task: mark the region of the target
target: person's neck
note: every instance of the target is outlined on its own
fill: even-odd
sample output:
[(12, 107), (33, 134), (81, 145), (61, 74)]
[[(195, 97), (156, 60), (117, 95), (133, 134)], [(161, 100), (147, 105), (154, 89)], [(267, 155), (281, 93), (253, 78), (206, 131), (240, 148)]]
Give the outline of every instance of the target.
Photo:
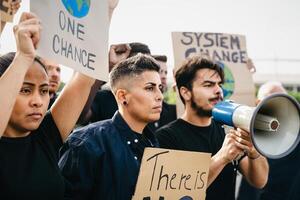
[(25, 137), (29, 135), (32, 132), (30, 131), (24, 131), (13, 129), (14, 128), (7, 127), (3, 134), (4, 137), (13, 138)]
[(144, 129), (147, 124), (147, 123), (139, 121), (138, 121), (132, 117), (129, 113), (128, 113), (124, 111), (120, 110), (119, 111), (121, 115), (128, 125), (133, 131), (137, 133), (142, 134)]
[(188, 122), (193, 125), (198, 126), (204, 127), (205, 126), (209, 126), (211, 123), (211, 117), (205, 116), (201, 116), (197, 115), (197, 113), (192, 109), (190, 109), (186, 108), (182, 116), (180, 117), (184, 120)]

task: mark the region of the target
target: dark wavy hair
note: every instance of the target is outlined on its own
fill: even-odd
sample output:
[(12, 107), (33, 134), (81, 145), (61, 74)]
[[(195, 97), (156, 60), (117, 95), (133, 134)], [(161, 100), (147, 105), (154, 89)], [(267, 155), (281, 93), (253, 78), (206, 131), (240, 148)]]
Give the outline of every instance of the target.
[[(1, 77), (10, 65), (12, 62), (15, 56), (15, 52), (8, 52), (10, 53), (5, 54), (0, 57), (0, 77)], [(38, 62), (43, 68), (46, 72), (47, 74), (47, 72), (46, 68), (41, 59), (39, 56), (36, 56), (34, 59), (34, 61)]]
[[(186, 59), (181, 66), (182, 67), (179, 67), (175, 73), (175, 77), (176, 83), (178, 90), (179, 91), (181, 87), (185, 87), (189, 90), (191, 91), (193, 86), (194, 85), (192, 85), (196, 76), (197, 71), (201, 69), (208, 69), (215, 70), (218, 74), (220, 77), (223, 84), (224, 80), (224, 72), (221, 66), (218, 64), (209, 59), (208, 57), (198, 55)], [(180, 98), (183, 103), (185, 104), (184, 98), (182, 96), (179, 92)]]

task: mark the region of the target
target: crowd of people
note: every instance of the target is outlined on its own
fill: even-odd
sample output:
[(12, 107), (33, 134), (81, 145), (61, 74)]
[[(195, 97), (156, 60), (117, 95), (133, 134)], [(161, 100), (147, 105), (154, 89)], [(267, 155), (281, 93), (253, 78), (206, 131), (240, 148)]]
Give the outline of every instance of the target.
[[(74, 73), (72, 78), (64, 87), (62, 91), (58, 92), (61, 81), (60, 76), (61, 69), (59, 64), (35, 53), (41, 36), (41, 20), (35, 14), (24, 12), (19, 22), (13, 29), (17, 50), (0, 56), (0, 93), (6, 95), (0, 99), (0, 199), (79, 199), (118, 199), (122, 200), (131, 199), (134, 193), (145, 147), (156, 147), (180, 150), (212, 153), (208, 177), (206, 200), (236, 200), (236, 177), (238, 171), (243, 175), (243, 179), (238, 199), (247, 199), (251, 193), (253, 199), (300, 199), (296, 188), (300, 179), (296, 163), (300, 162), (296, 152), (299, 147), (288, 157), (277, 160), (267, 159), (256, 150), (252, 142), (250, 133), (237, 127), (232, 129), (226, 134), (223, 125), (212, 118), (212, 108), (223, 99), (222, 85), (224, 81), (224, 72), (221, 66), (205, 55), (196, 55), (186, 59), (174, 74), (177, 89), (180, 99), (184, 105), (184, 113), (177, 117), (175, 105), (171, 105), (164, 101), (163, 93), (167, 91), (167, 57), (163, 55), (153, 55), (147, 44), (137, 42), (110, 45), (109, 56), (109, 83), (94, 79), (78, 72)], [(285, 92), (281, 85), (276, 83), (263, 86), (258, 93), (259, 101), (271, 93)], [(109, 0), (109, 13), (110, 19), (119, 0)], [(11, 3), (15, 13), (20, 6), (20, 0)], [(3, 28), (5, 23), (1, 21)]]

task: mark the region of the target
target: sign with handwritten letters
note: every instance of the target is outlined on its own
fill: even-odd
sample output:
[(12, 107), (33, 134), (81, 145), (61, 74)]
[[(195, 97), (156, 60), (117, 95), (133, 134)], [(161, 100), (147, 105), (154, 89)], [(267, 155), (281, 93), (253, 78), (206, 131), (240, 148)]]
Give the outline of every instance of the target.
[[(13, 11), (10, 7), (10, 5), (13, 0), (0, 0), (0, 17), (1, 21), (8, 22), (12, 22), (13, 20), (14, 15)], [(1, 27), (1, 23), (0, 25)]]
[(146, 148), (143, 156), (139, 175), (133, 200), (201, 200), (205, 199), (206, 193), (208, 174), (211, 155), (210, 153), (204, 153), (174, 150), (155, 148)]
[[(173, 32), (172, 35), (175, 64), (175, 67), (178, 68), (186, 58), (198, 54), (205, 54), (215, 61), (218, 62), (223, 69), (225, 74), (225, 81), (223, 85), (223, 91), (224, 99), (229, 99), (241, 104), (245, 104), (251, 106), (255, 106), (255, 89), (251, 73), (248, 69), (246, 64), (248, 58), (246, 48), (246, 41), (245, 36), (242, 35), (219, 33), (191, 32)], [(180, 102), (179, 97), (177, 102)]]
[(108, 30), (109, 26), (108, 9), (108, 0), (102, 0), (93, 1), (89, 0), (41, 0), (31, 0), (31, 11), (35, 13), (41, 19), (42, 27), (41, 40), (38, 49), (38, 53), (43, 57), (45, 57), (63, 65), (73, 68), (75, 70), (95, 78), (106, 81), (108, 80)]

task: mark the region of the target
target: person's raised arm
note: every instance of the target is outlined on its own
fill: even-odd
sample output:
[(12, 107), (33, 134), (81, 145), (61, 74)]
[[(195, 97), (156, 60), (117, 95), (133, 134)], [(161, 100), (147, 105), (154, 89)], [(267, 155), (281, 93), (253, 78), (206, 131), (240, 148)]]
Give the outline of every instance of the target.
[(40, 22), (34, 14), (30, 13), (23, 13), (21, 16), (20, 21), (18, 25), (14, 26), (14, 33), (16, 41), (17, 49), (14, 60), (13, 61), (5, 72), (0, 79), (0, 93), (3, 95), (0, 99), (0, 137), (1, 137), (7, 125), (15, 103), (18, 94), (23, 82), (26, 73), (28, 69), (32, 64), (34, 60), (35, 54), (35, 49), (39, 41), (40, 35), (40, 28), (41, 30)]
[(59, 95), (57, 99), (50, 109), (51, 113), (56, 124), (60, 132), (63, 141), (65, 141), (68, 136), (73, 129), (80, 115), (87, 100), (92, 86), (95, 80), (92, 78), (78, 72), (76, 72), (71, 79), (64, 88), (60, 95)]

